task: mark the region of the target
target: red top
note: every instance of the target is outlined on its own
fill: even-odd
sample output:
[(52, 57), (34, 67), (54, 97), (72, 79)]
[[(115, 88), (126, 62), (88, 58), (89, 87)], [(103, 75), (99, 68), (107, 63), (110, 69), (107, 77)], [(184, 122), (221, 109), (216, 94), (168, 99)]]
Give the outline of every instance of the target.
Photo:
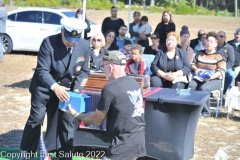
[(132, 74), (144, 75), (145, 73), (145, 63), (141, 58), (139, 62), (132, 61), (134, 60), (131, 58), (127, 60), (126, 68), (126, 72)]

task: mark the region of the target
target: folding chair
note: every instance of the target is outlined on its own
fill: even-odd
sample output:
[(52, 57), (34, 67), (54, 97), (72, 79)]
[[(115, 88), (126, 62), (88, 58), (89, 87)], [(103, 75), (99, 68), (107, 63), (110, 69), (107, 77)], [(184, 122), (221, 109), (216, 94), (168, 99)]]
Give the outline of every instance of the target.
[(150, 63), (148, 59), (143, 59), (142, 57), (142, 61), (143, 60), (145, 64), (145, 69), (144, 67), (145, 71), (145, 75), (149, 75), (149, 77), (152, 73), (150, 69), (151, 63), (151, 61)]
[(155, 56), (153, 55), (143, 54), (141, 57), (142, 59), (145, 63), (146, 68), (145, 69), (145, 74), (147, 75), (151, 75), (152, 73), (150, 69), (152, 61), (153, 61)]
[(225, 79), (225, 73), (224, 75), (221, 71), (222, 76), (220, 77), (221, 81), (221, 86), (220, 90), (215, 90), (211, 91), (210, 102), (210, 104), (217, 104), (216, 108), (214, 107), (210, 107), (211, 110), (216, 110), (216, 119), (218, 116), (220, 106), (221, 108), (222, 106), (222, 99), (224, 95), (223, 94), (224, 85)]

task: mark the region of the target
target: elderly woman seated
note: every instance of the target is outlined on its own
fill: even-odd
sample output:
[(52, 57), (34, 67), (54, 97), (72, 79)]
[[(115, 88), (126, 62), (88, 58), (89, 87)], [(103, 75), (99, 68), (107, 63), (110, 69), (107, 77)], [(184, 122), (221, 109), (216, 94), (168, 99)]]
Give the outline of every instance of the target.
[(177, 88), (177, 80), (179, 83), (178, 87), (182, 88), (185, 88), (188, 81), (187, 81), (186, 77), (190, 72), (190, 64), (188, 60), (188, 58), (185, 51), (181, 49), (177, 48), (177, 42), (179, 38), (178, 34), (174, 32), (171, 32), (167, 34), (166, 44), (166, 48), (163, 49), (163, 51), (159, 50), (156, 54), (154, 59), (151, 65), (151, 71), (153, 72), (151, 80), (151, 86), (154, 87), (176, 88)]
[(90, 56), (90, 66), (91, 72), (97, 71), (101, 69), (101, 62), (99, 60), (103, 58), (103, 57), (106, 52), (104, 48), (103, 47), (105, 44), (105, 39), (103, 35), (101, 34), (103, 33), (97, 33), (93, 35), (92, 34), (90, 41), (91, 47), (92, 45)]
[[(221, 81), (220, 77), (225, 74), (226, 67), (226, 63), (221, 55), (216, 51), (217, 43), (217, 34), (214, 32), (209, 32), (207, 35), (207, 48), (206, 50), (202, 50), (197, 53), (193, 61), (192, 68), (194, 74), (199, 76), (203, 79), (199, 79), (199, 77), (194, 76), (194, 77), (190, 83), (189, 86), (192, 90), (195, 90), (208, 91), (209, 93), (214, 90), (220, 90), (221, 88)], [(206, 118), (210, 116), (211, 115), (210, 110), (210, 103), (209, 98), (208, 100), (202, 111), (202, 116)], [(199, 74), (205, 72), (210, 74)], [(201, 75), (205, 75), (202, 78)]]
[(228, 115), (232, 113), (232, 109), (240, 110), (240, 72), (239, 72), (235, 80), (235, 85), (237, 86), (232, 86), (230, 90), (228, 91), (225, 102), (225, 107), (227, 107)]

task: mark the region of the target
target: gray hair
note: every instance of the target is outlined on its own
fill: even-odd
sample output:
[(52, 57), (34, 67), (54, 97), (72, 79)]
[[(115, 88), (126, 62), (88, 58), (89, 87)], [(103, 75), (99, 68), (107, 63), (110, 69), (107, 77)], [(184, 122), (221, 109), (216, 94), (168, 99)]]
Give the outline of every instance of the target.
[(0, 6), (5, 6), (4, 0), (0, 0)]
[(238, 34), (240, 32), (240, 28), (237, 28), (235, 32), (235, 34)]

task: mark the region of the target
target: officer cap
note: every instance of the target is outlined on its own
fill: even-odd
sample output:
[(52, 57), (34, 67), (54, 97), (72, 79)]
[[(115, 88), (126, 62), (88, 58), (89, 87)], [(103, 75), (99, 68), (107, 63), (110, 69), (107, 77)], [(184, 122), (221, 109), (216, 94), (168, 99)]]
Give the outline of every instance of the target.
[(61, 24), (63, 27), (65, 31), (64, 33), (64, 37), (65, 37), (67, 41), (72, 42), (78, 42), (81, 36), (82, 31), (87, 28), (87, 24), (83, 21), (76, 18), (65, 17), (61, 19)]

